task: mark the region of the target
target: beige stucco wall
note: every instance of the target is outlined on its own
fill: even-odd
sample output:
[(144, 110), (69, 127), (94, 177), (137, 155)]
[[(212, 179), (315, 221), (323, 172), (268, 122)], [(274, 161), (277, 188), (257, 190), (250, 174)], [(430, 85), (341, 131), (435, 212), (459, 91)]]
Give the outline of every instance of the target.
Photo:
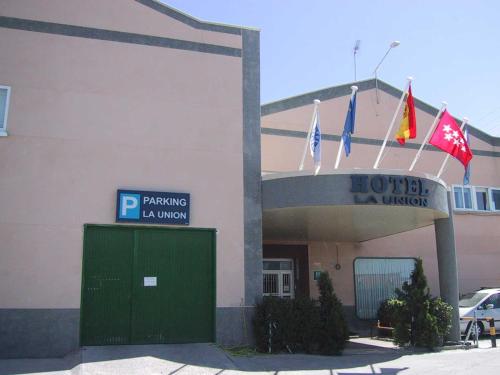
[(133, 0), (1, 0), (0, 5), (0, 14), (3, 16), (20, 18), (103, 29), (179, 39), (238, 48), (242, 45), (241, 37), (237, 35), (197, 29), (165, 15)]
[[(359, 257), (421, 257), (432, 295), (439, 295), (439, 285), (436, 250), (434, 235), (434, 228), (430, 226), (409, 232), (403, 238), (399, 235), (385, 237), (380, 239), (359, 243), (309, 242), (309, 262), (311, 271), (319, 270), (329, 272), (336, 293), (345, 305), (355, 305), (353, 265), (355, 259)], [(318, 297), (318, 289), (311, 273), (310, 284), (311, 297)], [(337, 262), (337, 249), (338, 245), (338, 261), (341, 266), (340, 270), (334, 269)], [(408, 246), (412, 240), (414, 245)]]
[[(328, 271), (332, 279), (335, 291), (345, 305), (354, 305), (354, 293), (353, 262), (358, 257), (422, 257), (424, 270), (427, 278), (431, 294), (435, 296), (439, 295), (439, 276), (438, 271), (434, 227), (430, 226), (409, 232), (360, 243), (308, 242), (310, 274), (310, 290), (313, 298), (319, 297), (316, 283), (313, 279), (313, 270)], [(498, 218), (492, 219), (490, 215), (456, 214), (454, 220), (459, 279), (459, 288), (461, 295), (486, 286), (499, 286), (500, 282), (498, 242), (500, 244), (500, 235), (498, 231)], [(338, 245), (338, 261), (341, 266), (340, 270), (334, 269), (337, 262), (337, 249)]]
[[(334, 242), (309, 242), (310, 288), (312, 296), (318, 296), (312, 270), (329, 270), (337, 293), (345, 305), (354, 305), (353, 261), (357, 257), (421, 257), (432, 294), (439, 295), (439, 284), (434, 225), (409, 232), (360, 243), (338, 243), (341, 270), (335, 270), (336, 256), (336, 247)], [(465, 293), (483, 286), (500, 285), (500, 271), (498, 271), (500, 234), (498, 230), (500, 223), (500, 213), (454, 213), (456, 247), (459, 270), (460, 293)], [(358, 92), (357, 103), (355, 137), (383, 140), (399, 99), (379, 89), (380, 103), (376, 104), (375, 89)], [(262, 134), (262, 168), (264, 173), (297, 171), (306, 140), (296, 137)], [(313, 108), (311, 104), (263, 116), (261, 121), (262, 127), (307, 132), (311, 119)], [(341, 135), (350, 96), (343, 96), (320, 103), (321, 134)], [(500, 158), (475, 155), (471, 163), (472, 185), (500, 187)], [(371, 169), (381, 146), (352, 143), (350, 157), (346, 158), (343, 152), (339, 169), (364, 168)], [(387, 148), (379, 168), (407, 170), (418, 150), (398, 146)], [(446, 154), (442, 152), (424, 151), (414, 171), (436, 175)], [(340, 142), (322, 139), (322, 172), (332, 171)], [(442, 178), (448, 185), (462, 184), (464, 168), (457, 160), (450, 158)], [(434, 118), (424, 111), (417, 109), (417, 139), (409, 143), (421, 143)], [(499, 148), (471, 136), (472, 149), (498, 152)], [(388, 143), (397, 144), (393, 137), (402, 117), (400, 112)], [(307, 153), (305, 169), (311, 171), (313, 167), (311, 157)], [(412, 92), (418, 97), (418, 86), (416, 81)], [(454, 108), (449, 107), (449, 112), (455, 115)]]
[(462, 214), (456, 213), (454, 217), (455, 236), (456, 240), (459, 278), (459, 284), (460, 292), (463, 293), (474, 291), (481, 287), (496, 287), (500, 286), (500, 273), (499, 269), (500, 259), (500, 247), (499, 216), (471, 214)]
[[(12, 86), (7, 137), (0, 139), (0, 308), (78, 308), (80, 303), (83, 227), (85, 223), (114, 223), (116, 190), (122, 188), (191, 193), (191, 227), (217, 228), (217, 306), (238, 306), (244, 293), (243, 256), (242, 96), (242, 63), (240, 58), (171, 49), (62, 36), (0, 28), (2, 51), (0, 55), (0, 84)], [(10, 16), (43, 18), (64, 23), (74, 23), (77, 12), (81, 24), (107, 28), (110, 15), (90, 20), (98, 1), (53, 1), (46, 10), (47, 1), (3, 1), (0, 10)], [(137, 3), (108, 1), (105, 6), (128, 3), (120, 11), (125, 23), (135, 29)], [(165, 23), (164, 36), (177, 37), (186, 32), (186, 26), (160, 15)], [(141, 14), (141, 31), (152, 32), (148, 27), (160, 21), (145, 9)], [(190, 38), (205, 42), (204, 36), (192, 31)], [(111, 23), (108, 28), (119, 28), (123, 24)]]

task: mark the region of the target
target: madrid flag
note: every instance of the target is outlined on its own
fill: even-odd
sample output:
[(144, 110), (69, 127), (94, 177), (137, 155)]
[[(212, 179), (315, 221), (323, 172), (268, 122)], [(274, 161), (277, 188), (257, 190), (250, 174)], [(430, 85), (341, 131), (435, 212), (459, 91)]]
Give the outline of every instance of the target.
[(457, 159), (458, 159), (466, 168), (473, 155), (468, 145), (467, 141), (459, 127), (449, 113), (445, 110), (429, 142), (429, 143), (442, 150), (448, 153)]
[(398, 131), (395, 136), (398, 142), (402, 145), (404, 145), (406, 140), (410, 139), (414, 139), (416, 136), (416, 119), (414, 102), (410, 84), (408, 92), (408, 95), (404, 111), (402, 120)]

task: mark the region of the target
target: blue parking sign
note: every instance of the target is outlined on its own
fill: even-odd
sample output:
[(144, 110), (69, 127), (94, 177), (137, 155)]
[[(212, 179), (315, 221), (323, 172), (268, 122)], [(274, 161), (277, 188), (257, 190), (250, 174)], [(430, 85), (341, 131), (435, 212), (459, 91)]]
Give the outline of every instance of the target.
[(122, 192), (119, 195), (118, 219), (138, 220), (140, 217), (140, 210), (141, 194), (126, 193)]
[(190, 207), (190, 193), (160, 192), (136, 190), (117, 190), (116, 222), (142, 223), (148, 223), (174, 225), (189, 225)]

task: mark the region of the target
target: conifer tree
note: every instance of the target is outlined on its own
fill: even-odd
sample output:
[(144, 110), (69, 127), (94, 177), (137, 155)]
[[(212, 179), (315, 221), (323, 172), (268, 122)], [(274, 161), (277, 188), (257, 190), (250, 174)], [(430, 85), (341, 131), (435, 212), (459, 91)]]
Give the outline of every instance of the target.
[(331, 280), (329, 276), (328, 272), (322, 272), (318, 280), (318, 286), (320, 294), (319, 300), (320, 304), (320, 329), (318, 333), (318, 337), (319, 351), (323, 354), (329, 355), (336, 354), (340, 354), (345, 347), (347, 341), (349, 336), (348, 329), (342, 310), (342, 304), (334, 292)]
[[(413, 346), (433, 348), (441, 344), (443, 337), (449, 331), (451, 318), (451, 307), (439, 299), (432, 299), (429, 290), (426, 277), (423, 270), (422, 261), (420, 258), (416, 260), (415, 267), (410, 277), (410, 281), (403, 284), (402, 290), (396, 289), (397, 299), (402, 302), (398, 306), (398, 320), (395, 325), (395, 340), (400, 346), (408, 343)], [(445, 317), (440, 320), (438, 319), (438, 315)]]

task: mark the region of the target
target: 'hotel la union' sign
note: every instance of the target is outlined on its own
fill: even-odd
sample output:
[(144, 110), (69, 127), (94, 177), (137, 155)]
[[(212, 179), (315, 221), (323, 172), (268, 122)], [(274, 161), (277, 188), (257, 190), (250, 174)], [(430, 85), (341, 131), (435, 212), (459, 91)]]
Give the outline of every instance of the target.
[(426, 179), (411, 176), (389, 175), (351, 175), (351, 191), (354, 195), (354, 204), (373, 204), (400, 205), (420, 207), (429, 207), (429, 190)]

